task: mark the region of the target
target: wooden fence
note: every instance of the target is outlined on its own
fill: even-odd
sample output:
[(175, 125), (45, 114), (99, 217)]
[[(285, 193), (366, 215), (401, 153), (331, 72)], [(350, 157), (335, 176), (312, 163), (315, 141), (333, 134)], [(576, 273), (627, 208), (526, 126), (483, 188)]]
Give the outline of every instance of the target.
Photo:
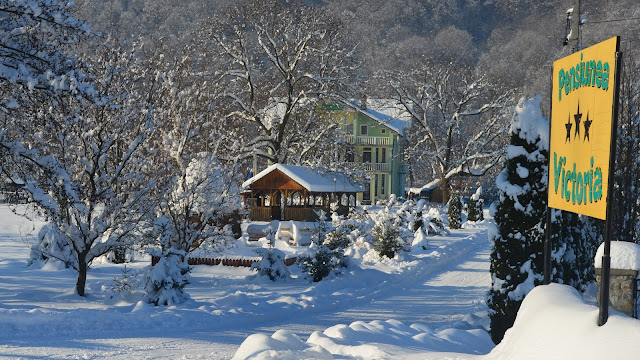
[[(215, 266), (221, 264), (225, 266), (238, 267), (251, 267), (255, 263), (259, 262), (262, 259), (236, 259), (204, 258), (188, 258), (187, 261), (189, 265), (204, 265)], [(291, 258), (286, 258), (283, 263), (287, 266), (292, 266), (297, 260), (296, 256)], [(161, 257), (153, 256), (152, 259), (152, 266), (155, 266), (159, 261)]]

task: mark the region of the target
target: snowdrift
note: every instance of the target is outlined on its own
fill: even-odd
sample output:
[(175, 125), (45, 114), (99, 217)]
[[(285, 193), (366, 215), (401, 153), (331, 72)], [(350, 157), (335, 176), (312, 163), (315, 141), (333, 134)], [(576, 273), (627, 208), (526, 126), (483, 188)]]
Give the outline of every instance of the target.
[(598, 308), (584, 302), (580, 294), (571, 287), (555, 284), (535, 288), (524, 300), (513, 328), (507, 332), (503, 341), (487, 355), (455, 353), (471, 343), (480, 344), (486, 343), (489, 334), (477, 329), (472, 330), (450, 329), (434, 333), (426, 325), (416, 324), (409, 326), (395, 321), (362, 323), (357, 321), (349, 325), (337, 325), (320, 332), (314, 332), (305, 342), (290, 332), (279, 330), (270, 337), (263, 334), (250, 335), (235, 353), (234, 360), (249, 359), (296, 359), (300, 358), (333, 359), (386, 359), (405, 358), (440, 359), (445, 358), (462, 359), (511, 360), (536, 359), (577, 359), (582, 360), (611, 359), (624, 360), (638, 359), (640, 352), (640, 321), (613, 312), (606, 325), (597, 327)]

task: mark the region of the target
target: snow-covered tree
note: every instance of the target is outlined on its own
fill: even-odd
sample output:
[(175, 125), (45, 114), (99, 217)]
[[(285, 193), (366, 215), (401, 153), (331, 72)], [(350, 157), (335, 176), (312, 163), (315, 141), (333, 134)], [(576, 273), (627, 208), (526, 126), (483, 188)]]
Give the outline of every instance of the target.
[(472, 69), (450, 63), (430, 62), (416, 70), (405, 72), (389, 72), (385, 74), (396, 97), (402, 107), (413, 117), (413, 126), (409, 134), (409, 146), (404, 157), (411, 163), (426, 163), (429, 173), (422, 175), (439, 185), (444, 195), (442, 203), (446, 203), (449, 186), (448, 181), (454, 177), (464, 175), (481, 176), (499, 162), (504, 153), (504, 135), (508, 127), (508, 122), (503, 112), (509, 107), (512, 91), (506, 91), (491, 84), (486, 77), (475, 75)]
[(42, 0), (0, 0), (0, 9), (2, 19), (0, 26), (0, 86), (2, 93), (0, 100), (0, 110), (6, 112), (7, 108), (13, 108), (26, 99), (30, 99), (29, 94), (36, 90), (56, 91), (61, 90), (72, 90), (78, 87), (76, 66), (74, 57), (69, 55), (68, 46), (78, 42), (89, 30), (86, 24), (73, 18), (68, 12), (73, 2)]
[(500, 343), (506, 330), (512, 326), (523, 298), (537, 285), (543, 282), (543, 257), (544, 223), (546, 207), (547, 168), (548, 150), (548, 120), (542, 116), (540, 108), (541, 95), (519, 103), (511, 127), (511, 142), (508, 147), (505, 167), (496, 180), (499, 193), (499, 199), (494, 217), (499, 231), (491, 239), (493, 245), (490, 268), (493, 282), (487, 299), (490, 310), (491, 336), (495, 343)]
[(245, 158), (256, 154), (272, 162), (299, 162), (306, 157), (313, 156), (313, 150), (320, 141), (326, 140), (328, 135), (338, 127), (335, 123), (320, 123), (316, 112), (318, 103), (322, 97), (335, 94), (334, 90), (345, 78), (351, 55), (341, 44), (339, 24), (326, 12), (298, 1), (284, 2), (274, 0), (262, 1), (253, 0), (236, 4), (226, 12), (217, 14), (208, 23), (203, 32), (203, 51), (220, 62), (212, 80), (225, 85), (226, 115), (239, 128), (234, 135), (234, 143)]
[(189, 284), (189, 276), (190, 268), (187, 263), (186, 258), (186, 254), (184, 251), (170, 247), (166, 247), (160, 251), (151, 251), (151, 256), (158, 256), (160, 259), (158, 263), (153, 266), (149, 266), (144, 280), (144, 289), (145, 293), (143, 300), (150, 304), (167, 306), (180, 304), (190, 299), (184, 288)]
[(471, 196), (468, 209), (468, 221), (480, 221), (484, 220), (483, 208), (484, 202), (482, 198), (482, 187), (478, 187), (475, 193)]
[(58, 241), (66, 243), (73, 251), (74, 261), (70, 262), (78, 273), (76, 290), (79, 295), (84, 296), (87, 271), (93, 259), (132, 242), (138, 236), (137, 231), (153, 209), (146, 199), (147, 192), (154, 187), (154, 182), (148, 175), (147, 140), (154, 130), (152, 111), (155, 78), (133, 53), (110, 42), (95, 46), (91, 55), (82, 58), (85, 85), (76, 87), (82, 91), (57, 92), (55, 97), (39, 105), (23, 106), (21, 114), (31, 122), (16, 122), (7, 136), (13, 137), (14, 141), (0, 140), (0, 146), (6, 155), (2, 157), (5, 170), (20, 177), (25, 183), (24, 189), (28, 194), (31, 202), (45, 214), (51, 227), (57, 228)]
[(409, 236), (413, 234), (410, 230), (408, 233), (409, 228), (407, 223), (403, 221), (402, 217), (392, 211), (394, 210), (388, 206), (374, 216), (375, 224), (371, 230), (371, 234), (373, 239), (373, 249), (382, 257), (393, 258), (398, 252), (405, 251), (410, 251), (410, 246), (412, 238)]
[(265, 230), (266, 238), (269, 244), (268, 248), (261, 248), (253, 250), (262, 258), (259, 262), (255, 263), (251, 266), (251, 270), (256, 270), (260, 276), (267, 276), (272, 281), (283, 280), (289, 278), (290, 273), (285, 264), (284, 265), (285, 255), (281, 250), (274, 248), (275, 238), (275, 232), (270, 226)]
[(209, 153), (200, 153), (195, 155), (186, 168), (179, 171), (177, 175), (171, 178), (168, 185), (168, 191), (160, 200), (158, 215), (167, 218), (170, 222), (170, 226), (166, 230), (170, 233), (162, 235), (169, 237), (169, 246), (187, 252), (197, 247), (223, 250), (228, 243), (234, 239), (229, 227), (219, 222), (223, 217), (239, 212), (241, 205), (238, 196), (239, 192), (233, 174), (233, 169), (224, 166)]
[(351, 229), (347, 226), (343, 217), (337, 214), (337, 206), (332, 206), (333, 211), (331, 218), (331, 230), (326, 224), (325, 216), (323, 212), (320, 213), (319, 223), (314, 232), (313, 239), (309, 247), (305, 253), (299, 257), (297, 262), (302, 272), (306, 274), (311, 281), (316, 282), (320, 281), (332, 273), (337, 274), (341, 272), (341, 269), (347, 266), (348, 260), (344, 254), (345, 249), (352, 243), (351, 233)]
[(449, 229), (460, 229), (462, 222), (462, 209), (463, 205), (461, 196), (458, 191), (454, 191), (451, 195), (448, 204), (449, 205), (448, 209), (448, 213)]
[(552, 213), (551, 235), (552, 255), (551, 281), (571, 286), (583, 293), (595, 279), (595, 270), (593, 260), (601, 238), (592, 219), (570, 212), (554, 209)]

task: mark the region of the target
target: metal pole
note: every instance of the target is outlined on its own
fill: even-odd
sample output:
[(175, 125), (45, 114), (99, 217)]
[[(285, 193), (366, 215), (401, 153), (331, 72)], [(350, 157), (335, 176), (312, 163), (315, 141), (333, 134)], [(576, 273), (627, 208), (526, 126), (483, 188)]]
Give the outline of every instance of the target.
[(574, 0), (574, 5), (572, 14), (571, 29), (571, 35), (568, 40), (571, 47), (571, 54), (581, 50), (580, 37), (580, 0)]
[[(604, 251), (602, 258), (601, 279), (599, 309), (598, 325), (601, 326), (607, 322), (609, 313), (609, 295), (610, 273), (610, 245), (613, 228), (612, 214), (614, 205), (613, 192), (615, 169), (616, 150), (617, 128), (619, 93), (619, 84), (621, 69), (622, 52), (616, 52), (616, 59), (613, 113), (611, 125), (611, 133), (610, 154), (607, 193), (606, 221), (605, 228)], [(615, 50), (619, 50), (619, 38)]]
[[(546, 215), (546, 227), (543, 254), (543, 267), (544, 277), (543, 284), (547, 285), (551, 283), (551, 275), (552, 261), (551, 257), (552, 253), (551, 232), (551, 213), (552, 209), (548, 205), (551, 180), (551, 161), (549, 161), (548, 172), (549, 174), (546, 197), (547, 202)], [(550, 114), (552, 114), (553, 96), (553, 65), (551, 68), (550, 95)], [(550, 115), (549, 128), (549, 149), (550, 149), (552, 133), (551, 128), (551, 117)], [(549, 153), (549, 159), (551, 159), (551, 155)]]

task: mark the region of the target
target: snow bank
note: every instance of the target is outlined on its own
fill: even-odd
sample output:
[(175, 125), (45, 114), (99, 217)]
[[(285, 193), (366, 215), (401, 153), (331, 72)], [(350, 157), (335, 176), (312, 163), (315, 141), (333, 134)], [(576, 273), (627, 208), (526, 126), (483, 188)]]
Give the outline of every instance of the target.
[[(640, 245), (634, 243), (619, 241), (611, 241), (611, 250), (610, 254), (611, 260), (611, 269), (636, 270), (640, 270)], [(595, 256), (595, 268), (602, 268), (602, 257), (604, 253), (604, 242), (598, 249)]]
[(568, 286), (552, 284), (547, 286), (539, 286), (529, 293), (523, 302), (513, 328), (507, 331), (503, 340), (486, 358), (500, 360), (525, 359), (608, 359), (625, 360), (638, 359), (640, 352), (640, 321), (622, 315), (612, 314), (606, 324), (601, 327), (597, 326), (598, 310), (596, 306), (586, 304), (577, 291)]
[(389, 320), (368, 322), (357, 321), (348, 325), (341, 324), (333, 326), (321, 332), (317, 331), (311, 334), (306, 342), (301, 341), (295, 334), (282, 330), (278, 330), (270, 337), (263, 334), (251, 335), (243, 342), (233, 358), (234, 360), (253, 359), (344, 359), (395, 359), (408, 351), (403, 349), (419, 349), (423, 351), (442, 352), (460, 351), (466, 348), (477, 348), (486, 353), (493, 345), (487, 332), (479, 329), (464, 330), (460, 329), (448, 329), (436, 332), (423, 324), (415, 324), (408, 326), (399, 321)]
[(488, 333), (480, 329), (468, 330), (457, 328), (434, 332), (425, 325), (417, 324), (407, 326), (397, 321), (355, 322), (348, 326), (340, 325), (333, 326), (322, 332), (314, 332), (305, 343), (294, 335), (280, 330), (270, 338), (265, 335), (252, 335), (243, 342), (233, 359), (282, 359), (289, 358), (384, 359), (407, 358), (438, 359), (446, 358), (500, 360), (546, 359), (567, 359), (594, 360), (607, 359), (626, 360), (637, 359), (640, 352), (640, 321), (613, 313), (604, 327), (597, 327), (598, 308), (585, 303), (579, 293), (571, 287), (557, 284), (537, 287), (524, 299), (513, 328), (507, 331), (502, 342), (488, 354), (482, 356), (465, 353), (470, 348), (490, 349), (492, 345)]

